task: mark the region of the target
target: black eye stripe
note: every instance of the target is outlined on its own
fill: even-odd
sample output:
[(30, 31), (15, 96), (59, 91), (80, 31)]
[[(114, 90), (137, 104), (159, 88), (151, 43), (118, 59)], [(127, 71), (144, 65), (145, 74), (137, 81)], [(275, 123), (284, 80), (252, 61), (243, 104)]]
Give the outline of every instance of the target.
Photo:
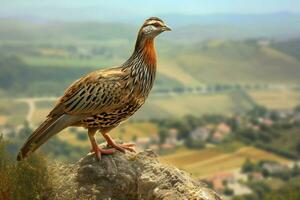
[(159, 22), (155, 22), (150, 24), (146, 24), (142, 27), (151, 26), (151, 25), (157, 27), (161, 27), (162, 26)]

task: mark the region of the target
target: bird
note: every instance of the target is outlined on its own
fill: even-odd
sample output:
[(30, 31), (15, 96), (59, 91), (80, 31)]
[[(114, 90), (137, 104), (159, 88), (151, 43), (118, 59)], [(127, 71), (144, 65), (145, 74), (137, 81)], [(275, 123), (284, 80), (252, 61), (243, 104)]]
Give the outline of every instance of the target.
[[(47, 116), (45, 120), (28, 138), (20, 150), (17, 157), (18, 161), (25, 159), (53, 136), (60, 132), (67, 127), (84, 127), (87, 131), (89, 140), (96, 159), (100, 161), (102, 155), (112, 154), (118, 151), (125, 153), (127, 151), (135, 151), (134, 144), (130, 143), (124, 144), (118, 143), (109, 136), (109, 132), (131, 116), (144, 104), (153, 86), (156, 75), (157, 63), (156, 48), (155, 50), (154, 39), (163, 32), (172, 30), (159, 17), (151, 17), (145, 20), (138, 32), (134, 50), (130, 57), (120, 66), (104, 69), (97, 70), (86, 75), (77, 80), (68, 87)], [(99, 131), (106, 141), (109, 148), (102, 148), (96, 143), (95, 134)]]

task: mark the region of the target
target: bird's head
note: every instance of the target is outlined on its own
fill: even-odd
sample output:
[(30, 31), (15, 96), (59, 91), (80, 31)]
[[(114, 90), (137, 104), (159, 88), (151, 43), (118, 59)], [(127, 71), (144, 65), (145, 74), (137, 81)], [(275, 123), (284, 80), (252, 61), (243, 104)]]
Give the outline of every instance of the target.
[(149, 38), (153, 38), (160, 34), (161, 33), (165, 31), (171, 31), (171, 27), (170, 29), (160, 18), (155, 17), (151, 17), (146, 20), (145, 21), (141, 28), (139, 33), (142, 37)]

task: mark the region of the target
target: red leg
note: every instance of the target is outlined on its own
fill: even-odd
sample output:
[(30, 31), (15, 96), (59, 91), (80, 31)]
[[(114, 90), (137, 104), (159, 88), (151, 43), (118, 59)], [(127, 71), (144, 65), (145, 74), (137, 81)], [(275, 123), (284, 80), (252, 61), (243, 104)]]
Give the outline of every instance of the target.
[(101, 155), (104, 154), (112, 154), (117, 151), (115, 150), (117, 149), (110, 148), (112, 149), (104, 149), (100, 148), (97, 144), (94, 136), (96, 132), (97, 131), (93, 129), (89, 129), (88, 132), (89, 138), (91, 143), (92, 149), (92, 150), (95, 154), (96, 159), (99, 161), (101, 160)]
[(126, 150), (133, 152), (135, 152), (134, 148), (131, 148), (136, 145), (131, 143), (127, 144), (118, 144), (106, 133), (102, 133), (103, 136), (107, 142), (108, 145), (124, 153), (125, 153)]
[[(117, 149), (112, 148), (106, 149), (104, 149), (99, 146), (97, 146), (96, 149), (96, 151), (98, 151), (102, 152), (100, 153), (106, 155), (112, 154), (117, 151), (115, 150)], [(95, 152), (94, 148), (93, 147), (90, 151), (91, 153), (94, 152)]]

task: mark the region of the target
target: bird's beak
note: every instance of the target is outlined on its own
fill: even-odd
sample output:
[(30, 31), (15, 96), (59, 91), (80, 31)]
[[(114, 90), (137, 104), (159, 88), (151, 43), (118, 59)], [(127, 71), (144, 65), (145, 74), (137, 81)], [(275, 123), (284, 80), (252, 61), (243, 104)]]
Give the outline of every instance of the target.
[(165, 31), (171, 31), (172, 29), (166, 25), (162, 27), (162, 30)]

